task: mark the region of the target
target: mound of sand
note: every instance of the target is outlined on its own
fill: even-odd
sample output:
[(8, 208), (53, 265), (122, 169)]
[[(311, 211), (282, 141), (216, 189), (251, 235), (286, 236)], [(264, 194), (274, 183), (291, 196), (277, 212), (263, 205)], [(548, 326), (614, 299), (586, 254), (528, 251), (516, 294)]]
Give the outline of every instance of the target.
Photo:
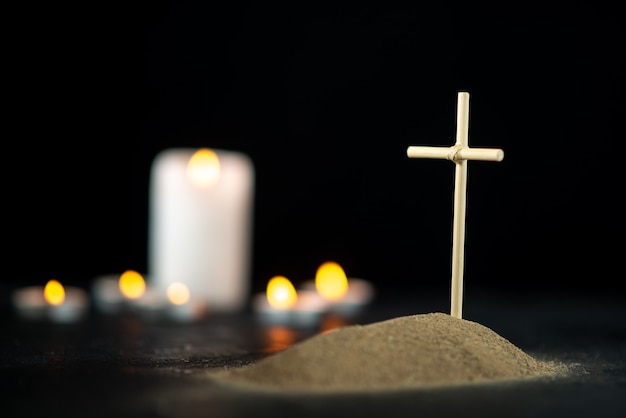
[(317, 335), (249, 365), (211, 373), (210, 377), (219, 383), (249, 389), (292, 391), (349, 391), (403, 389), (504, 380), (554, 376), (564, 371), (564, 365), (536, 360), (490, 329), (475, 322), (456, 318), (444, 313), (429, 313), (395, 318), (366, 325), (351, 325), (323, 334)]

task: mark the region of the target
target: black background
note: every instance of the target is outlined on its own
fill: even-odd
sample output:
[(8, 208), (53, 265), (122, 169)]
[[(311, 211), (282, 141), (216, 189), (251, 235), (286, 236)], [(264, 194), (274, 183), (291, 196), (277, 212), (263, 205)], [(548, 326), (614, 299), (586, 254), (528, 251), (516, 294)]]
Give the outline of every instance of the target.
[(4, 17), (11, 22), (3, 58), (5, 94), (3, 165), (3, 284), (41, 284), (51, 278), (84, 286), (99, 275), (147, 268), (148, 186), (150, 165), (156, 153), (167, 148), (204, 146), (242, 151), (252, 157), (256, 172), (253, 287), (260, 290), (271, 276), (281, 273), (296, 282), (311, 278), (320, 262), (331, 259), (341, 262), (349, 276), (370, 279), (380, 289), (448, 291), (449, 286), (454, 165), (448, 161), (407, 159), (408, 145), (451, 146), (454, 142), (457, 91), (470, 91), (470, 146), (503, 148), (506, 157), (500, 163), (469, 161), (465, 279), (466, 289), (485, 287), (504, 292), (567, 288), (571, 290), (623, 290), (624, 224), (623, 185), (624, 101), (624, 6), (580, 1), (537, 6), (530, 3), (480, 5), (472, 2), (406, 6), (303, 2), (278, 3), (180, 2), (41, 4), (8, 10)]

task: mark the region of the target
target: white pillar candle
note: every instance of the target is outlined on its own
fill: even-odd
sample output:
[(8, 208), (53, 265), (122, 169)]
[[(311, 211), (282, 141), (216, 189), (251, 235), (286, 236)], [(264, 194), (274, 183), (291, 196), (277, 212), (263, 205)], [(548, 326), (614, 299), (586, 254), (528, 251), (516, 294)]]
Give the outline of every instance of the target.
[[(194, 298), (202, 298), (212, 312), (234, 312), (243, 309), (247, 301), (250, 283), (251, 251), (254, 186), (254, 168), (251, 160), (244, 153), (222, 150), (176, 148), (163, 151), (154, 159), (151, 173), (149, 243), (149, 276), (154, 286), (165, 293), (170, 283), (181, 282), (187, 285)], [(191, 157), (196, 164), (190, 169)]]

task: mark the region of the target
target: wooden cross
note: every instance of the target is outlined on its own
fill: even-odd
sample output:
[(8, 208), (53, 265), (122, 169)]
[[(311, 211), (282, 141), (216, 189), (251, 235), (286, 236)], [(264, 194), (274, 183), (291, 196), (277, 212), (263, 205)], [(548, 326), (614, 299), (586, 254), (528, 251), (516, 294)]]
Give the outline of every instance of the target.
[(408, 158), (423, 158), (448, 159), (456, 164), (455, 177), (453, 234), (452, 259), (451, 317), (462, 318), (463, 274), (465, 230), (467, 167), (467, 160), (500, 161), (505, 157), (502, 149), (470, 148), (468, 144), (469, 105), (469, 93), (459, 91), (457, 101), (457, 120), (456, 141), (454, 145), (450, 147), (409, 146), (407, 152)]

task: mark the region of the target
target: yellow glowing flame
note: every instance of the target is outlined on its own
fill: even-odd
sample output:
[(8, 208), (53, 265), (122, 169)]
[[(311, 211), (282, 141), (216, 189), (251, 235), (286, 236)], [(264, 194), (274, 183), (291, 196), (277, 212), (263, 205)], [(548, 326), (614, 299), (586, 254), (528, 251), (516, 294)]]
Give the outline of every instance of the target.
[(65, 291), (63, 286), (58, 281), (53, 279), (48, 281), (44, 289), (44, 296), (47, 302), (53, 305), (60, 305), (64, 302), (65, 298)]
[(297, 294), (295, 289), (291, 282), (285, 276), (273, 276), (268, 283), (266, 291), (266, 294), (268, 302), (274, 309), (286, 309), (294, 305), (297, 300)]
[(317, 291), (325, 298), (331, 300), (337, 300), (342, 298), (348, 290), (348, 282), (347, 277), (342, 267), (336, 262), (329, 261), (320, 265), (316, 273), (315, 284)]
[(170, 302), (175, 305), (182, 305), (188, 302), (190, 298), (190, 292), (187, 286), (183, 283), (178, 282), (174, 282), (169, 285), (167, 289), (167, 296)]
[(187, 166), (187, 178), (195, 185), (201, 187), (209, 187), (215, 185), (218, 181), (220, 177), (220, 163), (217, 154), (213, 151), (204, 147), (195, 152), (190, 159)]
[(122, 294), (126, 297), (130, 299), (137, 299), (144, 295), (146, 286), (145, 281), (142, 276), (138, 272), (131, 270), (127, 270), (120, 276), (119, 283), (119, 288)]

